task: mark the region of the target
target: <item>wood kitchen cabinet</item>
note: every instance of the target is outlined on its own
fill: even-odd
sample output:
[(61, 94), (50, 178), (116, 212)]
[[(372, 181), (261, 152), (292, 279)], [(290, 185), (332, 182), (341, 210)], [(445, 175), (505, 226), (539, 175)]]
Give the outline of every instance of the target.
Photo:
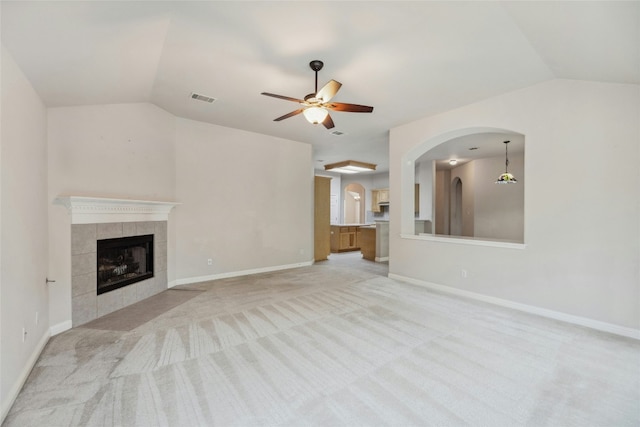
[[(374, 212), (381, 212), (382, 210), (379, 203), (389, 203), (389, 189), (373, 189), (372, 192), (371, 210)], [(420, 185), (416, 182), (414, 192), (414, 214), (417, 215), (419, 214), (419, 197)]]
[(376, 255), (376, 226), (369, 226), (361, 228), (362, 236), (360, 241), (361, 245), (361, 251), (363, 258), (371, 261), (375, 261)]
[(362, 236), (360, 242), (360, 248), (363, 258), (369, 260), (377, 262), (385, 262), (389, 260), (389, 221), (376, 221), (376, 225), (366, 225), (361, 227)]
[(330, 252), (330, 184), (331, 178), (325, 177), (315, 176), (314, 185), (314, 261), (326, 260)]
[(331, 225), (331, 252), (341, 252), (352, 251), (360, 249), (359, 243), (360, 233), (360, 226), (335, 225)]
[(389, 189), (372, 189), (372, 195), (371, 210), (374, 212), (381, 212), (382, 210), (379, 203), (389, 203)]

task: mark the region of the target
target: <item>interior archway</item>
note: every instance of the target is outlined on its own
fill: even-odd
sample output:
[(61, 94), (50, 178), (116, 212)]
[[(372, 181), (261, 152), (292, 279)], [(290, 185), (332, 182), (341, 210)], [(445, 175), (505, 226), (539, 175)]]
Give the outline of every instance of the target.
[(344, 223), (349, 224), (363, 224), (365, 221), (365, 189), (360, 183), (349, 183), (344, 190)]
[[(402, 234), (416, 234), (415, 219), (433, 222), (432, 235), (464, 236), (476, 240), (488, 240), (524, 243), (524, 190), (525, 186), (524, 161), (524, 135), (509, 130), (492, 128), (469, 128), (454, 131), (428, 139), (405, 155), (403, 159), (401, 171), (403, 191), (401, 226)], [(420, 218), (413, 217), (413, 200), (405, 199), (403, 194), (411, 194), (409, 188), (419, 183), (421, 201), (426, 200), (433, 201), (429, 209), (420, 209)], [(496, 180), (500, 174), (505, 172), (505, 140), (509, 140), (509, 172), (515, 174), (519, 183), (511, 185), (495, 185)]]

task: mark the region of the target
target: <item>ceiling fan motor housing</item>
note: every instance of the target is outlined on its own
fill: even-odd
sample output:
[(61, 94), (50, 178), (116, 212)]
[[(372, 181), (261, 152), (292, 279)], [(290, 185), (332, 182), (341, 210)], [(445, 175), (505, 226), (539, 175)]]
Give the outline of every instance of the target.
[(320, 101), (316, 98), (316, 94), (312, 93), (309, 94), (304, 97), (304, 99), (305, 101), (311, 104), (317, 103)]
[(320, 71), (323, 67), (323, 62), (319, 60), (314, 60), (310, 62), (309, 65), (312, 70), (316, 72)]

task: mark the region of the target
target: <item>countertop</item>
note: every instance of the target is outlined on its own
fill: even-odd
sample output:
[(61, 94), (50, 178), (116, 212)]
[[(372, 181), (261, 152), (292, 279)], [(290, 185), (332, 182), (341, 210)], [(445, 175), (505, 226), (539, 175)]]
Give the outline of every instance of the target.
[(332, 226), (342, 226), (340, 227), (349, 226), (360, 226), (358, 227), (374, 225), (376, 224), (368, 223), (364, 224), (356, 223), (351, 223), (347, 224), (329, 224)]

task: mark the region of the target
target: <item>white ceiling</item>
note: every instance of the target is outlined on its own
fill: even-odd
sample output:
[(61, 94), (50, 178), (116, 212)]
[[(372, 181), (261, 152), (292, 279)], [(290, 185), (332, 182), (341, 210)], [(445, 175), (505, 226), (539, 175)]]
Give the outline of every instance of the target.
[[(640, 84), (640, 2), (577, 2), (402, 2), (396, 1), (346, 2), (274, 1), (237, 2), (135, 1), (17, 2), (1, 1), (1, 39), (48, 107), (108, 103), (151, 102), (177, 116), (313, 144), (315, 161), (329, 163), (350, 159), (379, 164), (378, 170), (388, 170), (388, 131), (395, 126), (512, 90), (557, 78)], [(276, 123), (272, 119), (299, 108), (295, 103), (259, 95), (263, 91), (301, 98), (314, 90), (314, 74), (307, 64), (317, 58), (326, 63), (319, 75), (319, 86), (334, 78), (343, 84), (334, 101), (375, 106), (372, 114), (333, 112), (336, 129), (346, 135), (334, 136), (322, 126), (308, 124), (301, 115)], [(191, 91), (218, 99), (212, 104), (190, 100)]]
[(481, 158), (501, 157), (505, 157), (505, 141), (509, 141), (508, 152), (512, 154), (525, 152), (525, 140), (524, 135), (513, 133), (507, 133), (490, 132), (486, 133), (467, 135), (462, 137), (458, 137), (445, 142), (429, 150), (416, 160), (416, 164), (424, 162), (436, 161), (436, 170), (452, 169), (455, 166), (449, 165), (449, 160), (455, 159), (457, 161), (456, 166), (462, 165), (470, 161)]

